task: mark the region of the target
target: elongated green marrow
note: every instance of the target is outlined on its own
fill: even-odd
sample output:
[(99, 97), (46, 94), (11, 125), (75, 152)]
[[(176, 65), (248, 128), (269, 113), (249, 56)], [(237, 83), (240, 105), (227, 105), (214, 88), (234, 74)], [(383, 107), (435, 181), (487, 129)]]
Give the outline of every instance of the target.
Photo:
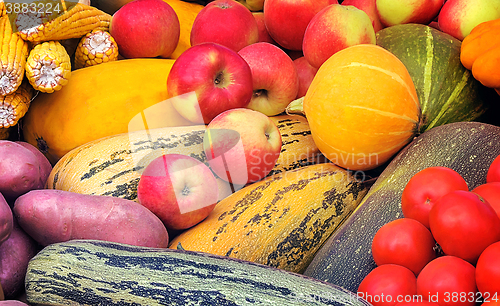
[(204, 253), (167, 249), (148, 248), (95, 240), (74, 240), (50, 245), (39, 252), (29, 263), (26, 278), (26, 293), (28, 302), (37, 305), (104, 305), (108, 306), (203, 305), (260, 305), (264, 306), (277, 305), (335, 305), (370, 306), (367, 302), (345, 289), (301, 275), (249, 262)]
[(486, 182), (487, 169), (496, 156), (500, 155), (500, 127), (476, 122), (459, 122), (439, 126), (425, 132), (415, 139), (397, 155), (383, 171), (362, 201), (351, 215), (329, 238), (315, 256), (305, 271), (305, 275), (338, 285), (352, 291), (356, 291), (361, 281), (376, 265), (372, 257), (371, 244), (376, 231), (385, 224), (395, 219), (403, 217), (401, 207), (401, 196), (404, 188), (411, 177), (420, 170), (433, 166), (444, 166), (455, 170), (464, 177), (470, 190), (481, 184)]

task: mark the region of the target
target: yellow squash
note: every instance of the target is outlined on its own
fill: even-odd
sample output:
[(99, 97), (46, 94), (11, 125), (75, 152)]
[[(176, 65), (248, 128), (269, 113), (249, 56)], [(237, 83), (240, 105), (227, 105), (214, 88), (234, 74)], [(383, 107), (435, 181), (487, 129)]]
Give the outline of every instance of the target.
[(293, 272), (301, 273), (307, 266), (317, 250), (336, 229), (352, 212), (366, 193), (367, 189), (362, 182), (358, 181), (345, 170), (330, 163), (322, 163), (308, 166), (276, 174), (242, 188), (219, 202), (209, 216), (202, 222), (183, 232), (171, 241), (170, 248), (177, 248), (179, 244), (184, 250), (198, 251), (250, 261)]
[(182, 118), (167, 99), (166, 79), (175, 60), (169, 59), (130, 59), (110, 62), (73, 71), (69, 82), (61, 90), (49, 94), (41, 93), (33, 100), (23, 122), (23, 132), (25, 140), (38, 148), (54, 164), (65, 154), (74, 148), (96, 139), (139, 129), (172, 126), (189, 125), (188, 121)]

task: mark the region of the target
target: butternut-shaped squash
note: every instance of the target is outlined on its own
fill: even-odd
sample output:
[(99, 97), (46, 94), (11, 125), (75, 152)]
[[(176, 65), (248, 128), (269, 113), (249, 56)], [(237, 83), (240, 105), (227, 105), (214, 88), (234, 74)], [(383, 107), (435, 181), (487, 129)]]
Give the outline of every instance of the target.
[[(35, 146), (54, 164), (65, 154), (74, 148), (90, 141), (111, 135), (128, 132), (135, 129), (187, 125), (191, 124), (179, 114), (175, 110), (167, 98), (166, 79), (175, 60), (169, 59), (127, 59), (79, 69), (72, 72), (71, 81), (60, 90), (51, 94), (40, 93), (32, 102), (22, 124), (24, 140)], [(133, 118), (137, 119), (138, 127), (128, 127)], [(144, 110), (155, 105), (154, 112), (144, 112)]]

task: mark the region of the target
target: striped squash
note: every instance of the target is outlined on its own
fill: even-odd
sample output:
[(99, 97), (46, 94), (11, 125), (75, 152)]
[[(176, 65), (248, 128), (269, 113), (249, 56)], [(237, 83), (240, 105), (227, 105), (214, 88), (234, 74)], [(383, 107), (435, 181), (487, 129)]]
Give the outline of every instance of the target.
[[(63, 156), (54, 167), (47, 181), (47, 187), (51, 189), (57, 189), (86, 194), (107, 195), (133, 200), (137, 200), (137, 186), (143, 169), (150, 161), (161, 154), (174, 153), (188, 155), (206, 163), (207, 161), (203, 151), (203, 137), (206, 126), (169, 127), (139, 131), (105, 137), (89, 142), (74, 149)], [(276, 173), (314, 163), (320, 162), (319, 152), (312, 139), (307, 121), (301, 116), (282, 115), (270, 118), (277, 124), (282, 136), (282, 151), (272, 173)], [(231, 186), (225, 181), (218, 179), (221, 199), (230, 194), (233, 188), (241, 188), (241, 186)]]
[(74, 240), (68, 242), (53, 244), (44, 248), (29, 262), (26, 278), (26, 296), (30, 305), (92, 305), (121, 306), (144, 305), (150, 306), (163, 305), (173, 306), (208, 305), (259, 305), (263, 306), (276, 305), (308, 305), (312, 306), (329, 305), (370, 306), (370, 304), (345, 289), (301, 275), (249, 262), (202, 253), (167, 249), (148, 248), (95, 240)]
[(242, 188), (219, 202), (209, 216), (202, 222), (183, 232), (171, 241), (170, 248), (176, 248), (180, 244), (186, 250), (199, 251), (241, 259), (299, 273), (305, 269), (318, 249), (335, 230), (352, 212), (368, 190), (362, 182), (358, 181), (347, 171), (330, 163), (311, 165), (277, 174)]
[(391, 26), (377, 32), (376, 36), (378, 45), (386, 49), (395, 55), (405, 64), (417, 90), (422, 113), (419, 131), (421, 133), (437, 126), (452, 122), (473, 121), (482, 115), (489, 107), (480, 94), (481, 84), (473, 77), (472, 73), (461, 64), (460, 58), (461, 42), (452, 36), (429, 26), (420, 24), (400, 24), (402, 25)]
[(313, 164), (327, 162), (326, 158), (321, 154), (312, 137), (308, 121), (305, 117), (298, 115), (279, 115), (270, 117), (280, 130), (282, 141), (281, 153), (274, 167), (268, 175), (269, 176), (286, 171)]

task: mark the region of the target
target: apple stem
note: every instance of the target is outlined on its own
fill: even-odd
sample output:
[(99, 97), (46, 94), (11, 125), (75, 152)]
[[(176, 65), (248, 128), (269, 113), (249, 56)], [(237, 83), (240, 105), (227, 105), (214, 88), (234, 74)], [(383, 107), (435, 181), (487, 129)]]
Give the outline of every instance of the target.
[(217, 73), (215, 78), (214, 80), (214, 84), (219, 87), (220, 87), (224, 80), (223, 77), (224, 75), (222, 71), (221, 71)]

